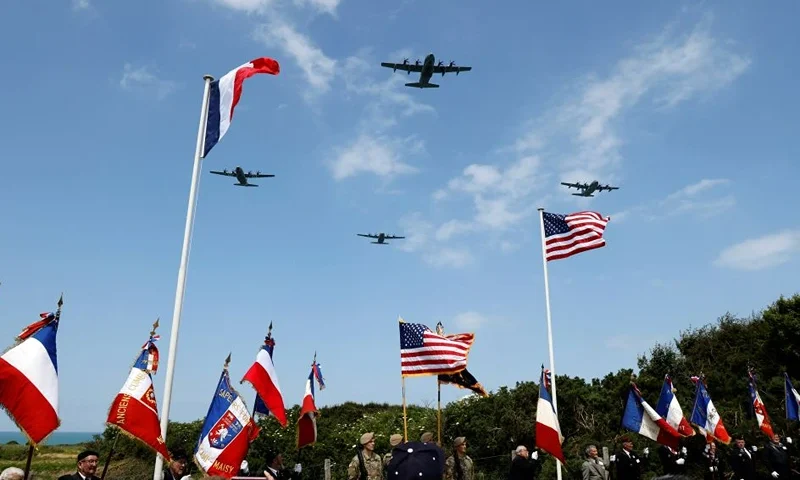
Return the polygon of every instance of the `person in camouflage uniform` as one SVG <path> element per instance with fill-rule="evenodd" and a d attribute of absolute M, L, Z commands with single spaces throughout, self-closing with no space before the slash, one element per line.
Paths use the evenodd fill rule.
<path fill-rule="evenodd" d="M 474 480 L 474 467 L 472 459 L 466 453 L 467 443 L 465 437 L 457 437 L 454 441 L 453 446 L 454 448 L 453 455 L 447 458 L 445 464 L 445 480 Z"/>
<path fill-rule="evenodd" d="M 403 441 L 403 436 L 399 434 L 392 434 L 389 441 L 392 449 Z M 383 460 L 384 467 L 387 467 L 392 458 L 392 450 L 384 455 Z"/>
<path fill-rule="evenodd" d="M 383 464 L 381 456 L 374 452 L 375 444 L 375 438 L 374 433 L 370 432 L 362 435 L 360 439 L 359 452 L 351 461 L 348 467 L 348 480 L 383 480 Z M 362 473 L 361 462 L 360 456 L 363 460 L 363 470 L 366 474 L 366 479 Z"/>

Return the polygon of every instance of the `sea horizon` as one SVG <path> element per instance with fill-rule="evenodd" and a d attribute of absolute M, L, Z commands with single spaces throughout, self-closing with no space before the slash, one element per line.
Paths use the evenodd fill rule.
<path fill-rule="evenodd" d="M 103 432 L 74 432 L 62 431 L 64 432 L 54 431 L 47 440 L 42 443 L 44 445 L 72 445 L 85 443 L 93 440 L 94 435 L 99 435 Z M 12 441 L 15 441 L 20 444 L 24 444 L 28 441 L 20 431 L 0 431 L 0 445 L 6 444 Z"/>

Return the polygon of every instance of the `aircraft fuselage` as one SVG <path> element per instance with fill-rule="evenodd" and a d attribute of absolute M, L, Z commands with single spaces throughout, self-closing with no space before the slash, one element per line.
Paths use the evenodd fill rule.
<path fill-rule="evenodd" d="M 246 176 L 245 178 L 245 173 L 241 167 L 237 166 L 235 170 L 236 177 L 240 185 L 247 185 L 248 182 Z"/>
<path fill-rule="evenodd" d="M 420 75 L 419 84 L 427 84 L 432 77 L 435 63 L 435 57 L 433 53 L 429 53 L 425 58 Z"/>

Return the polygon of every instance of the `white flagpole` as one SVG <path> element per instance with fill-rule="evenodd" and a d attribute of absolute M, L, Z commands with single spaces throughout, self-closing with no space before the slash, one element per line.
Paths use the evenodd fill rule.
<path fill-rule="evenodd" d="M 185 289 L 190 246 L 194 220 L 201 169 L 201 163 L 204 147 L 210 88 L 213 77 L 209 75 L 204 75 L 204 89 L 196 147 L 185 228 L 176 292 L 171 330 L 164 391 L 161 407 L 161 430 L 162 436 L 166 441 L 173 380 L 178 337 Z M 163 464 L 163 460 L 158 454 L 156 456 L 153 480 L 161 480 Z"/>
<path fill-rule="evenodd" d="M 553 407 L 558 416 L 556 386 L 556 373 L 554 363 L 553 343 L 551 317 L 549 290 L 548 274 L 546 252 L 546 241 L 543 217 L 544 208 L 538 208 L 540 215 L 540 227 L 543 265 L 547 321 L 549 354 L 551 378 L 551 384 Z M 562 480 L 561 464 L 560 461 L 556 460 L 557 464 L 557 479 Z"/>

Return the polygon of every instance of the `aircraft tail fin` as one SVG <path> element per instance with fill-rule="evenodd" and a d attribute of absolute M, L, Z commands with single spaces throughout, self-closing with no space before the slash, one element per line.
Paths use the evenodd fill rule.
<path fill-rule="evenodd" d="M 407 83 L 404 85 L 408 87 L 423 88 L 439 88 L 439 85 L 431 83 L 430 83 L 411 82 L 413 83 Z"/>
<path fill-rule="evenodd" d="M 247 187 L 258 187 L 258 185 L 257 184 L 247 183 L 248 184 L 235 183 L 234 185 L 238 186 Z"/>

